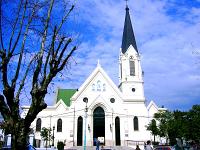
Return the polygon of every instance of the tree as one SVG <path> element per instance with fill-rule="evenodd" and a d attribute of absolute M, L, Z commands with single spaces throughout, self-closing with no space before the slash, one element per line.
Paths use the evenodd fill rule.
<path fill-rule="evenodd" d="M 48 88 L 53 79 L 66 67 L 70 66 L 70 59 L 77 48 L 76 44 L 69 33 L 65 33 L 64 31 L 69 31 L 64 26 L 74 8 L 74 4 L 62 0 L 58 1 L 54 0 L 14 0 L 10 3 L 9 0 L 0 0 L 0 76 L 2 82 L 0 82 L 0 111 L 4 119 L 4 124 L 3 126 L 6 134 L 11 134 L 12 148 L 14 150 L 25 150 L 27 142 L 28 134 L 30 130 L 30 126 L 36 117 L 38 113 L 47 107 L 44 98 L 48 91 Z M 20 104 L 24 99 L 24 95 L 30 93 L 30 108 L 24 119 L 20 115 Z"/>
<path fill-rule="evenodd" d="M 182 138 L 183 136 L 184 131 L 183 128 L 184 124 L 183 120 L 184 112 L 182 112 L 177 110 L 173 112 L 168 111 L 156 113 L 154 117 L 159 121 L 159 126 L 158 124 L 159 132 L 159 136 L 162 137 L 166 137 L 167 139 L 168 140 L 168 138 L 171 145 L 177 144 L 176 143 L 176 138 Z M 167 144 L 168 142 L 167 140 Z"/>
<path fill-rule="evenodd" d="M 154 145 L 155 143 L 155 136 L 159 134 L 159 132 L 158 128 L 156 124 L 156 120 L 154 119 L 153 118 L 149 124 L 148 123 L 147 130 L 151 131 L 151 132 L 154 137 Z"/>
<path fill-rule="evenodd" d="M 169 131 L 168 135 L 169 135 L 170 142 L 172 145 L 176 144 L 176 138 L 182 139 L 183 138 L 185 133 L 186 133 L 185 126 L 187 124 L 185 124 L 187 120 L 186 121 L 185 117 L 187 113 L 186 112 L 182 112 L 178 110 L 176 110 L 171 114 L 173 115 L 173 119 L 169 122 L 169 128 L 170 126 L 168 133 Z"/>
<path fill-rule="evenodd" d="M 168 142 L 169 136 L 169 130 L 170 128 L 169 121 L 170 123 L 173 118 L 173 116 L 171 112 L 169 111 L 161 111 L 163 112 L 159 112 L 154 114 L 154 118 L 159 122 L 158 127 L 158 135 L 161 137 L 165 137 L 167 138 L 167 142 Z"/>
<path fill-rule="evenodd" d="M 45 141 L 46 147 L 47 149 L 48 141 L 50 141 L 52 139 L 51 130 L 51 129 L 43 127 L 40 134 L 43 140 Z"/>
<path fill-rule="evenodd" d="M 192 110 L 191 108 L 187 114 L 186 121 L 187 119 L 187 132 L 186 132 L 187 134 L 185 135 L 186 139 L 191 140 L 197 141 L 200 142 L 200 129 L 199 131 L 200 127 L 200 105 L 193 105 Z"/>

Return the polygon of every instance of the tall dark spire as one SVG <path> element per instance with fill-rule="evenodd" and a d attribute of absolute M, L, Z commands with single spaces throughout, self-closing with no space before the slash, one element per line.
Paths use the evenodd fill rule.
<path fill-rule="evenodd" d="M 133 30 L 131 21 L 130 17 L 129 10 L 128 6 L 126 4 L 126 13 L 124 25 L 123 35 L 121 49 L 122 47 L 122 53 L 124 54 L 126 52 L 130 45 L 132 45 L 135 49 L 138 52 L 135 38 Z"/>

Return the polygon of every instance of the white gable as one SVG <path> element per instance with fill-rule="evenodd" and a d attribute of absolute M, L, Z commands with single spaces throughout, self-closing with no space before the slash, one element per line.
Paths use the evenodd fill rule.
<path fill-rule="evenodd" d="M 159 109 L 157 105 L 152 101 L 151 101 L 147 107 L 149 114 L 150 117 L 153 117 L 155 113 L 157 113 Z"/>
<path fill-rule="evenodd" d="M 105 72 L 100 65 L 97 65 L 97 67 L 95 69 L 81 86 L 77 92 L 75 93 L 71 99 L 72 101 L 76 100 L 81 96 L 88 97 L 87 95 L 93 94 L 91 95 L 97 95 L 101 94 L 102 95 L 106 95 L 106 93 L 111 93 L 116 96 L 121 98 L 122 100 L 122 96 L 121 93 L 117 87 Z"/>

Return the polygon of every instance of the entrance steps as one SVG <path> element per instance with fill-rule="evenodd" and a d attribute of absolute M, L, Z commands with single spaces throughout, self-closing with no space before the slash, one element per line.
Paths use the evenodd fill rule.
<path fill-rule="evenodd" d="M 123 146 L 104 146 L 102 149 L 100 146 L 99 150 L 134 150 L 134 148 Z M 64 150 L 84 150 L 84 147 L 82 146 L 76 146 L 72 147 Z M 88 146 L 87 145 L 86 150 L 96 150 L 96 146 Z"/>

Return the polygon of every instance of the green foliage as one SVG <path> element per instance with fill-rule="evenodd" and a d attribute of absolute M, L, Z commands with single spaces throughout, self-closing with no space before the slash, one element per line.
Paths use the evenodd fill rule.
<path fill-rule="evenodd" d="M 200 141 L 200 105 L 194 105 L 191 110 L 187 111 L 189 112 L 183 112 L 178 110 L 172 111 L 174 112 L 166 111 L 160 112 L 155 114 L 154 117 L 159 123 L 157 127 L 158 129 L 158 131 L 157 135 L 159 135 L 161 137 L 165 137 L 170 140 L 170 144 L 172 145 L 176 144 L 176 138 L 183 138 L 187 140 L 191 140 Z M 151 123 L 150 122 L 151 126 L 150 125 L 146 128 L 148 129 L 154 134 L 155 127 L 152 126 L 156 126 Z"/>
<path fill-rule="evenodd" d="M 187 127 L 188 131 L 187 138 L 198 141 L 200 141 L 200 105 L 194 105 L 190 111 L 188 112 L 187 119 Z"/>
<path fill-rule="evenodd" d="M 64 150 L 64 146 L 65 146 L 64 142 L 60 141 L 57 143 L 57 146 L 58 150 Z"/>
<path fill-rule="evenodd" d="M 49 140 L 50 141 L 52 139 L 51 130 L 52 129 L 43 127 L 40 134 L 42 138 L 46 143 L 46 148 Z"/>
<path fill-rule="evenodd" d="M 168 140 L 169 136 L 168 138 L 168 132 L 170 128 L 169 121 L 170 123 L 173 117 L 172 113 L 168 111 L 164 111 L 162 112 L 156 113 L 154 116 L 157 121 L 158 119 L 159 124 L 158 127 L 159 131 L 158 135 L 161 137 L 167 137 Z"/>
<path fill-rule="evenodd" d="M 159 130 L 156 124 L 155 118 L 154 120 L 153 118 L 147 127 L 147 130 L 151 131 L 151 132 L 154 136 L 154 144 L 155 142 L 155 136 L 159 134 Z"/>

